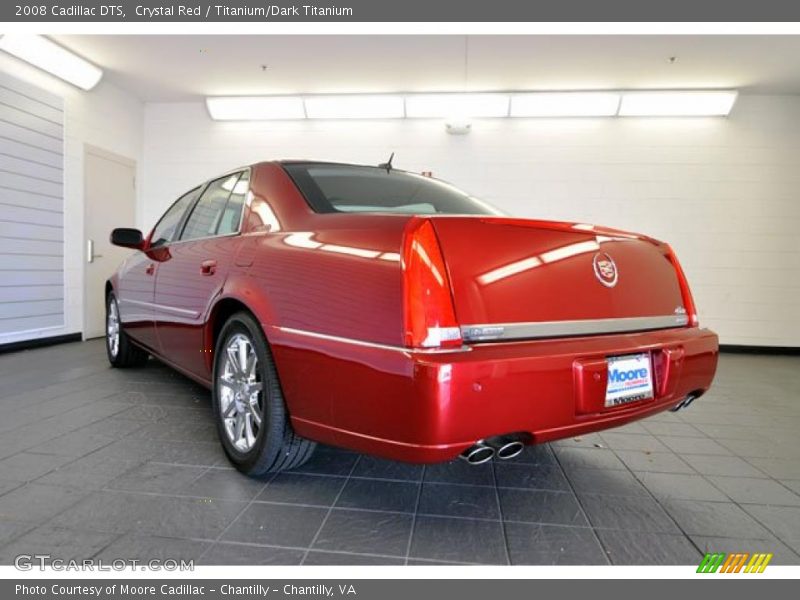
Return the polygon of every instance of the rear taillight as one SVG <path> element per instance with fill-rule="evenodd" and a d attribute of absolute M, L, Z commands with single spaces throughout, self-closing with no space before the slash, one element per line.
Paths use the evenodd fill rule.
<path fill-rule="evenodd" d="M 403 282 L 404 338 L 406 346 L 418 348 L 448 348 L 461 346 L 462 340 L 459 326 L 456 320 L 450 285 L 443 257 L 435 231 L 430 220 L 415 217 L 411 219 L 405 230 L 402 256 Z"/>
<path fill-rule="evenodd" d="M 699 321 L 696 308 L 685 274 L 675 253 L 671 246 L 667 245 L 668 257 L 674 268 L 678 279 L 685 310 L 687 314 L 689 326 L 694 327 L 699 326 Z"/>

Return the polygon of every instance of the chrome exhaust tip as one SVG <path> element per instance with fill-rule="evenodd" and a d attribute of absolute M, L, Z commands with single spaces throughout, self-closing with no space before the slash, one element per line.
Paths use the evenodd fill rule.
<path fill-rule="evenodd" d="M 524 445 L 521 441 L 513 440 L 502 445 L 495 450 L 495 453 L 498 459 L 503 460 L 507 460 L 518 456 L 524 449 Z"/>
<path fill-rule="evenodd" d="M 495 449 L 481 442 L 478 442 L 464 451 L 459 457 L 472 465 L 479 465 L 489 461 L 495 456 Z"/>
<path fill-rule="evenodd" d="M 676 412 L 680 410 L 688 407 L 698 396 L 694 394 L 689 394 L 675 406 L 669 409 L 671 413 L 672 412 Z"/>

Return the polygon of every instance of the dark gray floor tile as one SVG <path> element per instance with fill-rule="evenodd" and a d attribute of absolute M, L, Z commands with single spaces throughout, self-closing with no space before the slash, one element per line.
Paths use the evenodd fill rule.
<path fill-rule="evenodd" d="M 776 537 L 785 542 L 797 551 L 800 544 L 800 507 L 794 506 L 778 506 L 749 504 L 741 507 L 747 512 L 754 517 L 762 524 L 768 528 Z"/>
<path fill-rule="evenodd" d="M 78 430 L 37 445 L 29 450 L 39 454 L 50 454 L 68 457 L 77 457 L 86 455 L 115 441 L 115 438 L 101 434 L 94 434 L 88 433 Z"/>
<path fill-rule="evenodd" d="M 242 511 L 247 503 L 211 498 L 179 498 L 154 496 L 153 511 L 144 520 L 142 530 L 147 533 L 162 536 L 211 540 L 217 539 Z"/>
<path fill-rule="evenodd" d="M 611 562 L 616 565 L 698 565 L 703 556 L 692 543 L 691 541 L 681 534 L 652 533 L 637 531 L 609 530 L 601 529 L 597 532 Z"/>
<path fill-rule="evenodd" d="M 728 497 L 712 484 L 703 476 L 695 474 L 684 474 L 640 472 L 635 475 L 649 491 L 659 500 L 680 499 L 715 501 L 727 501 Z"/>
<path fill-rule="evenodd" d="M 31 530 L 36 527 L 35 523 L 15 521 L 0 517 L 0 547 L 26 532 Z"/>
<path fill-rule="evenodd" d="M 410 551 L 410 557 L 448 561 L 490 564 L 506 564 L 507 560 L 503 527 L 501 522 L 426 516 L 419 515 L 416 520 Z"/>
<path fill-rule="evenodd" d="M 753 553 L 761 552 L 774 554 L 769 564 L 782 565 L 800 565 L 800 556 L 790 548 L 775 539 L 764 539 L 742 538 L 697 536 L 692 535 L 691 539 L 704 554 L 722 552 L 727 554 L 744 552 Z"/>
<path fill-rule="evenodd" d="M 241 501 L 249 501 L 256 497 L 265 487 L 265 481 L 246 476 L 235 469 L 211 468 L 195 479 L 180 488 L 178 493 L 187 495 L 210 498 L 216 498 Z"/>
<path fill-rule="evenodd" d="M 41 454 L 37 454 L 30 452 L 24 452 L 12 456 L 0 461 L 0 480 L 26 482 L 35 480 L 64 464 L 70 462 L 73 458 L 58 456 Z"/>
<path fill-rule="evenodd" d="M 411 515 L 381 512 L 334 509 L 327 518 L 313 545 L 313 549 L 396 556 L 405 556 L 413 520 Z"/>
<path fill-rule="evenodd" d="M 691 500 L 669 500 L 663 502 L 664 507 L 677 522 L 686 534 L 713 537 L 726 537 L 759 538 L 770 537 L 770 533 L 739 507 L 732 503 L 710 502 Z"/>
<path fill-rule="evenodd" d="M 559 466 L 545 465 L 534 465 L 503 463 L 495 464 L 495 469 L 497 480 L 497 485 L 501 487 L 537 489 L 560 491 L 570 491 L 570 486 L 563 472 Z"/>
<path fill-rule="evenodd" d="M 782 479 L 781 482 L 782 484 L 796 493 L 800 495 L 800 480 Z"/>
<path fill-rule="evenodd" d="M 300 565 L 306 550 L 237 544 L 221 542 L 217 542 L 198 559 L 197 564 L 204 565 L 248 565 L 252 566 L 271 565 Z"/>
<path fill-rule="evenodd" d="M 24 485 L 24 483 L 19 481 L 0 481 L 0 496 L 12 490 Z"/>
<path fill-rule="evenodd" d="M 557 565 L 561 564 L 600 565 L 609 563 L 593 532 L 589 528 L 520 523 L 506 523 L 506 533 L 511 563 L 515 565 Z"/>
<path fill-rule="evenodd" d="M 344 566 L 351 565 L 400 565 L 404 564 L 404 558 L 382 556 L 368 555 L 339 552 L 310 551 L 303 562 L 304 565 L 327 565 L 336 566 L 340 565 Z"/>
<path fill-rule="evenodd" d="M 776 479 L 800 479 L 800 460 L 794 459 L 772 458 L 749 458 L 748 462 L 761 470 L 752 476 L 763 476 L 762 472 Z M 747 476 L 751 474 L 747 473 L 712 473 L 722 475 L 742 475 Z"/>
<path fill-rule="evenodd" d="M 779 505 L 790 506 L 800 506 L 800 497 L 776 481 L 770 479 L 739 477 L 708 476 L 709 480 L 732 500 L 738 503 Z"/>
<path fill-rule="evenodd" d="M 553 465 L 557 463 L 551 446 L 548 444 L 537 444 L 535 445 L 527 445 L 522 452 L 516 457 L 510 460 L 515 464 Z"/>
<path fill-rule="evenodd" d="M 657 436 L 661 436 L 704 437 L 705 435 L 701 430 L 689 424 L 677 422 L 658 422 L 647 419 L 641 422 L 643 427 L 650 433 Z"/>
<path fill-rule="evenodd" d="M 700 474 L 707 475 L 757 477 L 767 477 L 764 473 L 740 457 L 730 456 L 700 455 L 684 455 L 683 459 L 693 467 Z"/>
<path fill-rule="evenodd" d="M 496 489 L 492 487 L 429 483 L 424 483 L 421 494 L 418 511 L 421 514 L 488 519 L 500 519 Z"/>
<path fill-rule="evenodd" d="M 428 482 L 494 486 L 494 476 L 491 462 L 478 465 L 471 465 L 464 461 L 459 459 L 459 460 L 439 464 L 427 465 L 425 469 L 424 480 Z"/>
<path fill-rule="evenodd" d="M 268 545 L 277 545 L 301 548 L 308 548 L 329 510 L 323 508 L 254 503 L 229 527 L 220 540 Z"/>
<path fill-rule="evenodd" d="M 100 491 L 92 493 L 54 518 L 52 523 L 57 526 L 69 528 L 104 532 L 123 533 L 134 530 L 141 530 L 152 513 L 158 510 L 157 502 L 162 497 L 120 492 Z"/>
<path fill-rule="evenodd" d="M 660 440 L 673 451 L 681 455 L 690 454 L 717 455 L 731 455 L 732 453 L 726 448 L 710 438 L 704 437 L 663 436 L 660 436 Z"/>
<path fill-rule="evenodd" d="M 294 470 L 294 472 L 345 476 L 351 472 L 359 457 L 359 455 L 352 453 L 348 453 L 330 450 L 323 450 L 317 449 L 310 460 Z"/>
<path fill-rule="evenodd" d="M 642 472 L 691 474 L 695 473 L 694 469 L 677 455 L 669 452 L 617 451 L 617 454 L 626 466 L 633 471 Z"/>
<path fill-rule="evenodd" d="M 151 535 L 127 534 L 118 538 L 99 552 L 97 557 L 108 563 L 118 560 L 146 562 L 152 560 L 167 560 L 184 561 L 197 560 L 210 546 L 211 542 L 205 542 Z"/>
<path fill-rule="evenodd" d="M 605 442 L 607 447 L 613 450 L 626 450 L 648 452 L 664 452 L 670 450 L 654 436 L 646 433 L 642 434 L 622 433 L 615 430 L 608 432 L 601 432 L 601 437 Z"/>
<path fill-rule="evenodd" d="M 328 507 L 332 505 L 345 484 L 347 478 L 341 477 L 297 474 L 293 473 L 282 473 L 269 482 L 257 497 L 256 501 L 277 502 L 292 504 L 302 504 Z"/>
<path fill-rule="evenodd" d="M 107 488 L 115 490 L 160 493 L 168 494 L 176 492 L 189 484 L 206 471 L 206 467 L 202 467 L 156 463 L 150 462 L 129 470 L 107 484 Z"/>
<path fill-rule="evenodd" d="M 96 553 L 116 538 L 116 534 L 94 532 L 60 528 L 49 525 L 44 525 L 30 531 L 3 547 L 0 551 L 0 564 L 11 564 L 16 556 L 23 554 L 35 555 L 49 555 L 51 559 L 66 561 L 75 560 L 79 561 L 93 557 Z"/>
<path fill-rule="evenodd" d="M 499 492 L 503 518 L 506 520 L 577 526 L 588 526 L 588 522 L 573 493 L 541 490 L 522 490 L 501 488 Z"/>
<path fill-rule="evenodd" d="M 579 499 L 593 527 L 598 528 L 631 530 L 645 532 L 680 533 L 679 529 L 659 504 L 650 497 L 638 496 L 618 496 L 587 494 L 580 494 Z"/>
<path fill-rule="evenodd" d="M 615 454 L 615 453 L 608 449 L 592 448 L 579 448 L 565 447 L 556 449 L 556 455 L 560 463 L 566 472 L 576 469 L 594 468 L 599 469 L 609 469 L 626 470 L 625 466 Z"/>
<path fill-rule="evenodd" d="M 335 504 L 336 508 L 352 508 L 404 512 L 414 513 L 419 493 L 420 483 L 380 480 L 360 479 L 350 479 L 345 486 Z"/>
<path fill-rule="evenodd" d="M 81 500 L 86 493 L 76 489 L 34 483 L 30 483 L 11 491 L 0 497 L 0 518 L 26 522 L 42 523 Z"/>
<path fill-rule="evenodd" d="M 142 461 L 106 458 L 95 453 L 77 460 L 57 469 L 38 479 L 36 483 L 42 483 L 76 488 L 83 490 L 94 490 L 103 488 L 109 482 L 117 478 L 127 471 L 140 465 Z"/>
<path fill-rule="evenodd" d="M 378 479 L 421 481 L 423 472 L 423 466 L 419 465 L 387 460 L 365 455 L 361 457 L 355 469 L 352 473 L 353 477 L 361 477 Z"/>
<path fill-rule="evenodd" d="M 647 491 L 630 472 L 604 469 L 576 469 L 568 472 L 567 476 L 577 494 L 585 493 L 619 495 L 626 495 L 647 496 Z"/>

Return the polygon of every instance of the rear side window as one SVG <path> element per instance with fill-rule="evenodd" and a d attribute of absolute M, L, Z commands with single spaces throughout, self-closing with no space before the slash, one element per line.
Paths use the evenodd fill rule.
<path fill-rule="evenodd" d="M 422 214 L 474 214 L 495 215 L 500 213 L 489 205 L 442 181 L 402 171 L 377 167 L 312 163 L 288 163 L 283 166 L 313 209 L 320 213 L 338 212 Z"/>
<path fill-rule="evenodd" d="M 241 216 L 247 193 L 249 189 L 249 172 L 244 172 L 233 187 L 224 210 L 222 214 L 217 232 L 218 235 L 232 234 L 238 231 L 240 226 Z"/>
<path fill-rule="evenodd" d="M 231 233 L 238 231 L 239 225 L 238 217 L 241 213 L 241 202 L 237 213 L 235 209 L 231 212 L 226 211 L 229 201 L 241 178 L 242 173 L 236 173 L 212 181 L 207 187 L 195 205 L 187 220 L 180 237 L 181 240 L 187 240 L 210 237 L 223 233 Z M 219 231 L 222 225 L 223 231 Z"/>
<path fill-rule="evenodd" d="M 172 206 L 168 209 L 156 225 L 151 236 L 151 247 L 159 246 L 172 241 L 185 212 L 196 198 L 200 192 L 201 188 L 199 187 L 188 192 L 175 201 Z"/>

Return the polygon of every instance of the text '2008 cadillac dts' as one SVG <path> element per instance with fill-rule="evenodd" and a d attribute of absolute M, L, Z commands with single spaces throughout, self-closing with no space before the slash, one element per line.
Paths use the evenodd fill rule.
<path fill-rule="evenodd" d="M 684 407 L 710 389 L 718 358 L 718 336 L 699 326 L 695 306 L 683 271 L 669 245 L 644 236 L 597 226 L 506 217 L 482 202 L 441 181 L 391 168 L 302 161 L 262 162 L 210 180 L 180 196 L 146 237 L 136 229 L 114 229 L 111 243 L 136 249 L 107 283 L 107 352 L 113 367 L 143 366 L 150 354 L 211 389 L 214 415 L 226 454 L 241 471 L 254 476 L 296 467 L 309 458 L 318 442 L 403 461 L 430 463 L 461 457 L 473 464 L 516 456 L 525 446 L 616 426 L 665 410 Z"/>

